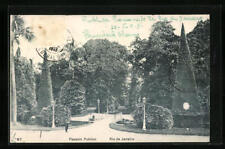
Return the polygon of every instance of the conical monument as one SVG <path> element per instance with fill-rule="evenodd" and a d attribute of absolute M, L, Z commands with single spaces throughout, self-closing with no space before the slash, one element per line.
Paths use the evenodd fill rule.
<path fill-rule="evenodd" d="M 172 111 L 174 115 L 178 115 L 195 116 L 201 113 L 201 109 L 200 104 L 198 99 L 197 88 L 191 57 L 190 49 L 189 48 L 186 37 L 183 22 L 182 24 L 180 42 L 180 48 L 178 52 L 178 59 L 176 68 L 175 79 L 175 87 L 173 95 L 172 107 Z"/>

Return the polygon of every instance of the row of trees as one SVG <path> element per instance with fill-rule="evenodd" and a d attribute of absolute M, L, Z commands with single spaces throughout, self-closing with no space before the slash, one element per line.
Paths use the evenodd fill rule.
<path fill-rule="evenodd" d="M 43 63 L 38 65 L 42 73 L 34 72 L 33 62 L 20 57 L 20 49 L 18 49 L 15 57 L 11 56 L 10 65 L 11 109 L 11 114 L 19 113 L 16 109 L 27 109 L 31 111 L 38 104 L 39 109 L 51 105 L 51 100 L 55 100 L 57 104 L 63 105 L 70 109 L 72 114 L 79 114 L 85 111 L 86 107 L 91 106 L 97 106 L 97 101 L 99 98 L 101 112 L 107 111 L 107 106 L 109 110 L 115 110 L 120 105 L 127 105 L 129 111 L 134 110 L 138 99 L 145 96 L 148 103 L 159 105 L 170 109 L 172 101 L 172 94 L 174 87 L 174 76 L 178 54 L 180 37 L 174 34 L 174 29 L 170 23 L 166 21 L 156 22 L 152 27 L 152 30 L 148 39 L 140 39 L 138 36 L 130 45 L 130 51 L 125 47 L 115 42 L 111 42 L 105 39 L 88 40 L 82 47 L 76 47 L 73 42 L 68 43 L 64 46 L 64 50 L 68 51 L 70 56 L 69 60 L 65 59 L 55 62 L 48 61 L 45 54 Z M 209 105 L 209 37 L 209 20 L 204 21 L 199 21 L 194 30 L 187 35 L 188 41 L 192 55 L 197 83 L 201 98 L 201 102 L 207 112 Z M 25 27 L 17 27 L 23 24 L 22 18 L 15 16 L 12 22 L 13 29 L 11 33 L 17 37 L 23 35 L 28 39 L 32 39 L 33 35 L 27 28 L 28 37 L 25 33 Z M 19 38 L 12 37 L 10 42 L 19 41 Z M 11 120 L 16 121 L 14 114 Z M 14 63 L 15 58 L 15 68 L 13 68 Z M 21 117 L 20 114 L 15 117 Z"/>
<path fill-rule="evenodd" d="M 180 41 L 180 37 L 174 34 L 174 29 L 169 22 L 165 21 L 155 23 L 152 27 L 152 31 L 148 39 L 149 40 L 137 38 L 131 45 L 132 51 L 129 58 L 129 62 L 134 66 L 131 73 L 132 79 L 130 87 L 129 101 L 131 108 L 135 108 L 133 103 L 136 102 L 137 96 L 143 96 L 147 97 L 149 103 L 163 106 L 170 109 L 172 105 L 172 94 L 174 90 L 175 86 L 175 77 L 176 65 L 178 58 L 178 53 Z M 209 108 L 210 81 L 209 82 L 210 74 L 210 20 L 204 21 L 199 21 L 196 26 L 191 32 L 187 34 L 187 38 L 189 46 L 191 53 L 195 76 L 199 94 L 200 98 L 200 102 L 202 106 L 204 111 L 208 113 Z"/>
<path fill-rule="evenodd" d="M 16 15 L 11 16 L 10 28 L 11 26 L 10 33 L 10 72 L 10 121 L 15 124 L 16 124 L 17 120 L 17 107 L 20 107 L 18 106 L 17 105 L 17 97 L 16 84 L 15 71 L 14 54 L 14 43 L 18 43 L 17 44 L 19 48 L 21 36 L 22 38 L 23 36 L 26 40 L 30 41 L 34 38 L 34 34 L 33 33 L 30 29 L 30 27 L 25 27 L 24 21 L 22 17 L 17 15 Z M 26 98 L 25 96 L 24 98 Z"/>
<path fill-rule="evenodd" d="M 79 114 L 85 111 L 85 107 L 90 106 L 97 106 L 97 100 L 100 100 L 101 113 L 107 110 L 107 104 L 110 109 L 115 109 L 118 105 L 124 101 L 124 99 L 127 71 L 127 51 L 125 47 L 117 43 L 104 40 L 96 39 L 98 40 L 89 40 L 83 47 L 77 48 L 73 45 L 66 45 L 64 50 L 70 51 L 70 60 L 63 59 L 57 62 L 51 62 L 50 70 L 51 74 L 53 93 L 54 98 L 56 102 L 67 106 L 71 108 L 73 114 Z M 37 90 L 43 90 L 43 85 L 40 84 L 41 74 L 37 74 Z M 40 93 L 37 99 L 40 100 L 44 95 Z M 44 66 L 42 64 L 41 68 Z M 65 48 L 69 47 L 69 49 Z"/>
<path fill-rule="evenodd" d="M 32 60 L 28 60 L 20 55 L 20 48 L 18 48 L 16 54 L 15 59 L 14 57 L 15 63 L 15 77 L 16 85 L 17 105 L 17 117 L 18 121 L 21 121 L 25 123 L 29 122 L 31 117 L 35 112 L 36 111 L 32 109 L 35 109 L 37 107 L 36 94 L 36 81 L 34 73 L 33 63 Z"/>

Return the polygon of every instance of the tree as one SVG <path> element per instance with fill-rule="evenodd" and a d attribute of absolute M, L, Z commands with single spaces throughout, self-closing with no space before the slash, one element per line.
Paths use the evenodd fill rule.
<path fill-rule="evenodd" d="M 52 104 L 50 103 L 54 100 L 53 97 L 52 88 L 51 73 L 50 75 L 49 61 L 47 59 L 47 52 L 45 51 L 44 53 L 42 69 L 40 81 L 40 87 L 38 93 L 39 93 L 38 106 L 39 110 L 40 110 L 44 107 L 46 107 L 50 105 Z"/>
<path fill-rule="evenodd" d="M 200 98 L 200 102 L 203 109 L 206 113 L 209 113 L 210 101 L 209 103 L 210 93 L 210 21 L 209 19 L 204 21 L 199 21 L 196 26 L 191 32 L 187 34 L 187 38 L 192 55 L 192 59 L 196 81 Z"/>
<path fill-rule="evenodd" d="M 17 15 L 13 15 L 11 18 L 10 27 L 11 25 L 10 36 L 10 122 L 15 123 L 17 122 L 17 108 L 16 89 L 15 75 L 14 56 L 14 42 L 16 42 L 19 46 L 19 37 L 23 36 L 24 37 L 29 41 L 31 41 L 34 37 L 33 32 L 31 32 L 29 27 L 24 27 L 24 21 L 22 17 Z"/>
<path fill-rule="evenodd" d="M 107 100 L 109 104 L 115 103 L 117 102 L 110 102 L 112 96 L 116 99 L 121 100 L 118 102 L 123 103 L 124 95 L 126 91 L 125 86 L 126 77 L 127 73 L 127 51 L 125 47 L 117 43 L 106 40 L 96 39 L 98 40 L 90 40 L 82 47 L 76 47 L 72 42 L 65 45 L 64 48 L 65 50 L 69 51 L 69 60 L 63 59 L 57 62 L 52 63 L 51 68 L 51 73 L 53 92 L 54 98 L 61 97 L 62 88 L 61 87 L 65 85 L 67 81 L 71 81 L 79 86 L 83 86 L 85 89 L 85 105 L 90 106 L 96 105 L 97 100 L 100 96 L 102 103 L 103 109 L 106 109 Z M 65 99 L 59 99 L 60 101 Z"/>
<path fill-rule="evenodd" d="M 69 61 L 68 61 L 64 59 L 63 59 L 61 60 L 60 60 L 56 62 L 52 63 L 51 67 L 50 68 L 52 82 L 53 94 L 54 99 L 57 101 L 59 100 L 61 87 L 62 87 L 67 80 L 71 80 L 72 78 L 72 72 L 69 68 Z"/>
<path fill-rule="evenodd" d="M 74 115 L 83 113 L 86 109 L 85 102 L 85 88 L 78 82 L 74 80 L 69 80 L 65 82 L 61 89 L 60 96 L 60 102 L 61 104 L 66 106 L 71 110 L 71 114 Z"/>
<path fill-rule="evenodd" d="M 55 111 L 54 115 L 55 119 L 55 123 L 56 127 L 62 126 L 61 127 L 65 125 L 65 122 L 70 122 L 70 119 L 71 115 L 70 110 L 67 106 L 59 104 L 56 104 L 55 107 Z M 52 121 L 53 115 L 52 106 L 47 106 L 49 107 L 44 107 L 40 112 L 41 117 L 40 118 L 38 122 L 42 125 L 47 127 L 51 127 L 52 125 Z"/>
<path fill-rule="evenodd" d="M 146 96 L 150 98 L 150 102 L 169 108 L 171 108 L 173 85 L 174 74 L 177 54 L 177 51 L 179 47 L 179 39 L 174 33 L 174 29 L 170 23 L 171 22 L 165 21 L 161 21 L 163 22 L 158 22 L 153 25 L 152 28 L 153 28 L 149 38 L 148 45 L 149 53 L 147 53 L 146 61 L 143 66 L 145 70 L 144 77 L 145 80 L 143 86 L 143 92 L 147 93 Z"/>
<path fill-rule="evenodd" d="M 102 109 L 101 107 L 101 112 L 106 111 L 107 107 L 110 103 L 116 103 L 114 102 L 110 102 L 112 96 L 117 100 L 121 99 L 123 95 L 123 91 L 119 89 L 121 89 L 126 80 L 128 64 L 127 63 L 127 51 L 125 47 L 115 42 L 111 42 L 105 39 L 98 39 L 94 40 L 90 40 L 85 43 L 83 47 L 84 57 L 83 57 L 86 77 L 85 78 L 84 85 L 86 89 L 86 98 L 88 103 L 92 104 L 97 106 L 97 98 L 102 102 L 100 102 Z M 75 67 L 76 69 L 80 67 Z"/>
<path fill-rule="evenodd" d="M 129 109 L 133 111 L 136 107 L 137 100 L 140 98 L 141 98 L 141 91 L 140 93 L 142 82 L 143 84 L 143 72 L 145 71 L 142 65 L 143 65 L 143 63 L 146 59 L 143 52 L 146 49 L 148 40 L 144 39 L 142 40 L 141 38 L 137 36 L 133 42 L 131 43 L 130 47 L 132 51 L 133 52 L 129 54 L 129 61 L 131 65 L 132 66 L 130 70 L 131 76 L 131 81 L 129 91 Z"/>
<path fill-rule="evenodd" d="M 14 57 L 15 63 L 15 76 L 16 86 L 17 106 L 17 117 L 18 121 L 25 123 L 29 122 L 29 120 L 32 114 L 35 110 L 37 102 L 36 101 L 36 86 L 34 73 L 32 61 L 28 61 L 25 57 L 21 57 L 20 52 L 20 48 L 18 48 L 16 54 L 15 59 Z"/>
<path fill-rule="evenodd" d="M 150 103 L 164 106 L 171 109 L 171 94 L 173 87 L 172 88 L 174 73 L 174 66 L 176 62 L 177 52 L 179 47 L 178 40 L 179 39 L 174 33 L 174 29 L 171 24 L 167 21 L 159 21 L 152 25 L 152 30 L 148 40 L 137 37 L 134 42 L 131 43 L 132 54 L 130 57 L 130 61 L 133 66 L 133 71 L 132 75 L 134 76 L 133 81 L 140 79 L 143 79 L 143 83 L 141 87 L 140 95 L 147 97 Z M 139 98 L 137 96 L 136 100 Z"/>
<path fill-rule="evenodd" d="M 41 76 L 41 72 L 37 71 L 34 72 L 35 77 L 36 89 L 36 99 L 37 103 L 39 99 L 39 92 L 40 84 Z M 39 62 L 39 64 L 40 64 L 40 63 Z M 40 69 L 41 71 L 41 68 Z"/>

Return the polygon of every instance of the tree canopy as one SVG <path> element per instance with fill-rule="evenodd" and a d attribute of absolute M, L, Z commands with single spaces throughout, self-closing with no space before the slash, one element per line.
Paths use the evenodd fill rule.
<path fill-rule="evenodd" d="M 16 53 L 17 53 L 14 59 L 15 61 L 15 76 L 16 86 L 17 106 L 17 120 L 23 123 L 27 123 L 29 120 L 29 119 L 37 105 L 36 96 L 36 87 L 35 78 L 32 61 L 27 60 L 25 57 L 21 57 L 20 52 L 20 48 L 18 48 Z"/>

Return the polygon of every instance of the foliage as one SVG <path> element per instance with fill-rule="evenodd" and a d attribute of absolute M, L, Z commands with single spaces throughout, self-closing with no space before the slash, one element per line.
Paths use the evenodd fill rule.
<path fill-rule="evenodd" d="M 126 98 L 127 90 L 126 82 L 127 68 L 127 51 L 125 47 L 114 42 L 110 42 L 107 40 L 98 39 L 96 40 L 90 40 L 82 47 L 77 47 L 73 44 L 69 44 L 65 45 L 65 49 L 70 52 L 70 56 L 69 60 L 64 59 L 57 62 L 52 63 L 50 67 L 52 83 L 53 93 L 54 99 L 58 102 L 73 103 L 73 104 L 77 103 L 78 104 L 82 103 L 81 111 L 73 111 L 73 113 L 79 113 L 83 111 L 82 109 L 85 109 L 83 103 L 88 106 L 97 106 L 97 99 L 101 99 L 101 110 L 106 111 L 106 101 L 108 100 L 109 106 L 115 107 L 119 103 L 123 104 Z M 72 82 L 79 86 L 81 91 L 85 90 L 85 97 L 82 97 L 82 100 L 75 97 L 77 96 L 76 91 L 67 95 L 65 93 L 69 90 L 69 86 L 66 90 L 65 85 L 68 85 Z M 41 86 L 41 76 L 37 73 L 36 75 L 37 87 L 40 88 Z M 112 96 L 119 101 L 112 102 Z M 70 96 L 70 99 L 65 96 Z M 77 91 L 79 90 L 77 87 Z"/>
<path fill-rule="evenodd" d="M 20 56 L 20 49 L 18 48 L 16 57 L 15 58 L 15 73 L 16 85 L 17 105 L 17 115 L 18 121 L 22 122 L 27 123 L 31 115 L 34 111 L 34 107 L 35 109 L 37 104 L 36 99 L 36 86 L 34 72 L 32 62 L 27 60 L 26 58 Z"/>
<path fill-rule="evenodd" d="M 52 82 L 53 94 L 54 99 L 57 100 L 60 95 L 60 92 L 61 88 L 66 81 L 71 79 L 72 77 L 72 73 L 69 69 L 69 62 L 64 59 L 61 60 L 56 62 L 55 62 L 51 65 L 50 69 Z"/>
<path fill-rule="evenodd" d="M 109 104 L 108 108 L 109 112 L 113 113 L 118 112 L 118 108 L 120 104 L 119 104 L 118 100 L 116 100 L 113 96 L 109 98 Z M 111 99 L 110 100 L 110 98 L 111 98 Z"/>
<path fill-rule="evenodd" d="M 31 109 L 30 111 L 28 108 L 28 106 L 22 104 L 18 104 L 17 107 L 17 120 L 22 123 L 27 124 L 28 124 L 30 119 L 32 115 Z"/>
<path fill-rule="evenodd" d="M 41 73 L 36 71 L 34 73 L 35 77 L 36 89 L 37 90 L 35 90 L 37 94 L 36 95 L 36 100 L 38 103 L 39 97 L 39 92 L 38 92 L 40 87 Z"/>
<path fill-rule="evenodd" d="M 11 29 L 10 32 L 10 50 L 11 48 L 10 55 L 10 94 L 10 111 L 11 109 L 10 121 L 15 122 L 17 121 L 17 109 L 21 109 L 17 107 L 17 93 L 16 88 L 18 85 L 16 87 L 16 80 L 15 76 L 16 76 L 14 60 L 14 42 L 15 40 L 18 45 L 19 48 L 19 37 L 23 36 L 24 37 L 29 41 L 30 41 L 34 38 L 34 34 L 33 33 L 30 29 L 29 27 L 25 27 L 24 21 L 22 17 L 18 15 L 12 15 L 12 19 L 10 25 Z M 17 51 L 17 56 L 20 57 L 20 50 Z M 35 95 L 34 97 L 36 97 Z"/>
<path fill-rule="evenodd" d="M 68 107 L 60 104 L 56 104 L 55 107 L 55 123 L 56 127 L 60 126 L 64 126 L 66 122 L 69 122 L 70 120 L 71 115 L 70 110 Z M 41 125 L 48 127 L 51 127 L 52 125 L 52 106 L 47 106 L 49 107 L 43 107 L 40 113 L 41 119 Z"/>
<path fill-rule="evenodd" d="M 200 101 L 202 106 L 205 111 L 209 111 L 210 101 L 209 103 L 210 91 L 210 22 L 211 21 L 208 20 L 204 21 L 199 21 L 196 26 L 193 30 L 192 32 L 188 33 L 187 37 L 191 53 L 192 53 L 192 60 L 194 68 L 194 71 L 198 88 L 198 92 L 200 97 Z"/>
<path fill-rule="evenodd" d="M 110 123 L 109 127 L 116 130 L 121 131 L 137 133 L 147 134 L 152 135 L 152 134 L 169 135 L 186 135 L 205 136 L 209 136 L 210 134 L 210 129 L 200 128 L 188 128 L 190 129 L 184 128 L 177 128 L 173 127 L 172 129 L 152 129 L 148 130 L 136 129 L 136 127 L 130 124 L 126 125 L 122 125 L 117 123 Z"/>
<path fill-rule="evenodd" d="M 146 128 L 149 129 L 171 129 L 173 126 L 173 118 L 172 114 L 170 110 L 161 106 L 146 104 L 145 108 L 146 112 L 145 119 L 146 117 Z M 137 126 L 137 127 L 142 128 L 143 124 L 143 107 L 137 107 L 135 111 L 132 114 L 134 119 Z"/>
<path fill-rule="evenodd" d="M 62 86 L 60 94 L 60 103 L 70 108 L 71 110 L 72 115 L 76 114 L 80 114 L 84 112 L 86 110 L 85 101 L 85 89 L 82 84 L 78 83 L 79 82 L 72 80 L 68 80 L 70 81 L 66 81 L 64 85 Z"/>
<path fill-rule="evenodd" d="M 100 100 L 100 111 L 105 113 L 107 104 L 108 103 L 109 109 L 115 109 L 118 103 L 122 105 L 128 101 L 130 109 L 135 109 L 135 105 L 138 99 L 144 96 L 147 97 L 149 103 L 164 106 L 162 107 L 171 108 L 172 98 L 172 93 L 174 89 L 174 75 L 178 56 L 179 44 L 179 37 L 174 34 L 174 29 L 169 21 L 159 21 L 152 26 L 152 30 L 148 39 L 142 39 L 138 37 L 130 44 L 131 51 L 129 51 L 123 46 L 115 42 L 111 42 L 105 39 L 88 40 L 82 47 L 76 48 L 73 43 L 65 45 L 65 47 L 70 53 L 70 59 L 56 62 L 51 65 L 51 73 L 53 93 L 54 99 L 60 99 L 56 102 L 62 102 L 69 106 L 69 104 L 75 105 L 80 104 L 81 111 L 74 111 L 75 113 L 79 113 L 85 109 L 84 106 L 97 106 L 97 99 Z M 209 24 L 209 20 L 198 22 L 197 26 L 187 36 L 188 41 L 192 56 L 197 83 L 202 104 L 206 104 L 209 109 Z M 77 91 L 80 95 L 80 91 L 85 93 L 78 98 Z M 127 82 L 128 73 L 130 78 L 130 83 Z M 131 68 L 127 66 L 131 64 Z M 71 84 L 75 84 L 76 88 Z"/>
<path fill-rule="evenodd" d="M 38 101 L 38 106 L 41 111 L 42 107 L 46 107 L 50 105 L 51 103 L 52 100 L 53 102 L 52 85 L 51 76 L 49 68 L 49 63 L 47 59 L 47 55 L 46 50 L 44 54 L 44 58 L 43 62 L 41 75 L 40 82 L 40 87 L 38 91 L 39 96 Z"/>
<path fill-rule="evenodd" d="M 176 62 L 177 52 L 179 47 L 178 40 L 179 38 L 173 33 L 174 29 L 171 24 L 167 21 L 160 21 L 153 24 L 151 33 L 148 40 L 144 39 L 143 40 L 138 37 L 131 44 L 132 54 L 129 60 L 133 67 L 133 74 L 131 86 L 131 90 L 130 92 L 132 97 L 133 90 L 135 90 L 135 84 L 140 84 L 137 80 L 143 80 L 141 85 L 141 89 L 140 94 L 146 97 L 150 100 L 149 102 L 161 105 L 170 108 L 171 96 L 173 77 L 174 79 L 174 66 Z M 140 97 L 136 97 L 136 98 L 132 100 L 136 100 Z"/>
<path fill-rule="evenodd" d="M 83 47 L 83 55 L 85 69 L 86 73 L 86 77 L 84 83 L 86 90 L 86 98 L 88 104 L 97 105 L 97 99 L 101 100 L 101 112 L 106 111 L 107 100 L 111 100 L 113 95 L 117 100 L 122 99 L 125 91 L 123 88 L 125 84 L 127 72 L 127 51 L 125 47 L 115 42 L 111 42 L 105 39 L 97 39 L 95 40 L 89 40 Z M 112 101 L 108 103 L 113 103 Z M 117 101 L 120 102 L 122 101 Z"/>
<path fill-rule="evenodd" d="M 12 18 L 13 16 L 12 21 L 12 30 L 14 33 L 15 39 L 18 45 L 19 43 L 19 38 L 20 36 L 24 36 L 26 40 L 27 39 L 29 41 L 30 41 L 35 37 L 30 27 L 25 27 L 25 24 L 23 19 L 22 16 L 18 15 L 13 15 Z"/>
<path fill-rule="evenodd" d="M 174 89 L 175 77 L 176 65 L 178 57 L 179 41 L 179 37 L 174 34 L 174 30 L 169 21 L 161 21 L 156 23 L 152 26 L 152 30 L 148 40 L 137 37 L 131 44 L 132 52 L 129 57 L 129 62 L 132 64 L 131 81 L 129 92 L 129 100 L 132 107 L 139 97 L 138 94 L 142 96 L 148 97 L 150 103 L 165 106 L 163 107 L 171 108 L 172 98 L 172 93 Z M 188 43 L 190 48 L 194 70 L 195 75 L 198 88 L 198 93 L 200 97 L 202 106 L 203 106 L 205 111 L 209 111 L 209 97 L 210 89 L 209 85 L 210 71 L 210 48 L 209 44 L 210 36 L 210 20 L 204 21 L 199 21 L 196 26 L 191 32 L 187 34 Z M 137 80 L 143 79 L 142 84 Z M 137 91 L 140 89 L 140 92 Z"/>
<path fill-rule="evenodd" d="M 135 106 L 137 101 L 140 97 L 140 95 L 141 85 L 142 85 L 137 74 L 135 73 L 137 72 L 132 72 L 131 79 L 130 87 L 129 92 L 129 96 L 128 96 L 129 98 L 128 103 L 129 101 L 128 106 L 129 104 L 129 108 L 132 112 L 135 108 Z"/>

